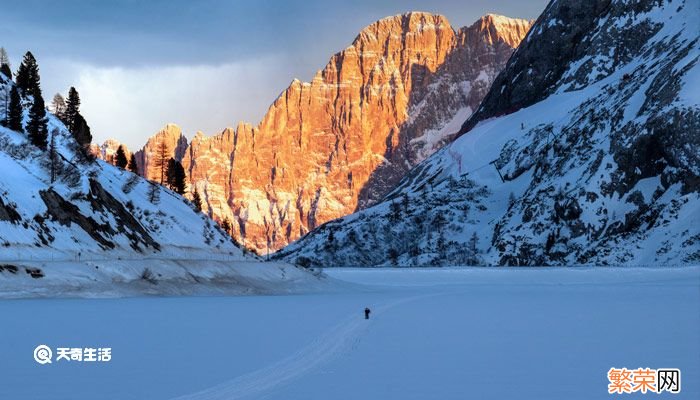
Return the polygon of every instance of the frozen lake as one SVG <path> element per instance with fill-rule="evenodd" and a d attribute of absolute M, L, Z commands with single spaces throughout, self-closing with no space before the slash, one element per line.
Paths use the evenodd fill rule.
<path fill-rule="evenodd" d="M 140 298 L 117 299 L 0 300 L 0 399 L 255 399 L 508 399 L 609 399 L 607 372 L 611 367 L 681 368 L 682 394 L 647 394 L 655 398 L 700 398 L 700 267 L 673 269 L 630 269 L 612 268 L 534 269 L 326 270 L 331 276 L 358 284 L 328 293 L 289 296 Z M 33 361 L 33 349 L 41 343 L 52 347 L 112 347 L 112 361 L 99 363 L 58 361 L 42 366 Z M 365 305 L 374 310 L 369 321 L 362 319 Z"/>

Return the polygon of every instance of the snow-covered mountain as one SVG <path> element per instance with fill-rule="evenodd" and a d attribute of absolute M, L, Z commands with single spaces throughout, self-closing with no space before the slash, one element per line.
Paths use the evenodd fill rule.
<path fill-rule="evenodd" d="M 217 287 L 217 292 L 246 292 L 260 290 L 283 290 L 298 281 L 315 281 L 314 276 L 292 267 L 263 263 L 255 256 L 245 253 L 207 216 L 199 212 L 184 198 L 171 191 L 129 172 L 117 168 L 103 161 L 93 161 L 85 155 L 61 121 L 48 113 L 49 150 L 42 150 L 29 143 L 26 133 L 0 128 L 0 296 L 46 295 L 50 296 L 140 293 L 196 293 L 209 284 Z M 0 86 L 14 85 L 3 77 Z M 52 145 L 55 149 L 52 162 Z"/>
<path fill-rule="evenodd" d="M 382 19 L 364 28 L 348 47 L 334 55 L 309 83 L 295 80 L 277 97 L 258 126 L 243 123 L 210 137 L 198 133 L 188 145 L 177 127 L 169 125 L 150 139 L 142 151 L 136 152 L 141 175 L 154 179 L 148 165 L 148 156 L 160 142 L 168 143 L 171 156 L 181 161 L 187 172 L 190 193 L 196 188 L 204 201 L 204 210 L 216 220 L 231 220 L 236 240 L 261 253 L 280 248 L 323 223 L 374 204 L 395 186 L 407 171 L 451 140 L 462 122 L 478 105 L 498 73 L 529 29 L 532 22 L 492 15 L 482 17 L 472 25 L 455 30 L 444 16 L 421 12 L 413 12 Z"/>
<path fill-rule="evenodd" d="M 639 264 L 684 264 L 700 262 L 700 70 L 700 34 L 697 23 L 700 18 L 700 8 L 695 0 L 598 0 L 594 1 L 552 0 L 498 77 L 476 113 L 464 123 L 459 138 L 413 169 L 380 205 L 325 224 L 278 253 L 279 258 L 304 264 L 373 266 L 378 265 L 474 264 L 504 265 Z"/>

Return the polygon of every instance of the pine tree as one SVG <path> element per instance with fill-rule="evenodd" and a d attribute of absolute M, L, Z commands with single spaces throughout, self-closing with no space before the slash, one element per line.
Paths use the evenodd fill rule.
<path fill-rule="evenodd" d="M 228 217 L 225 217 L 221 224 L 221 228 L 228 234 L 230 235 L 231 233 L 232 228 L 231 223 Z"/>
<path fill-rule="evenodd" d="M 198 192 L 195 187 L 195 189 L 193 193 L 193 198 L 192 202 L 197 212 L 201 212 L 202 210 L 202 201 L 200 196 Z"/>
<path fill-rule="evenodd" d="M 1 87 L 2 89 L 2 99 L 0 100 L 3 110 L 2 118 L 0 121 L 0 126 L 7 126 L 8 121 L 9 101 L 11 85 L 5 85 Z M 0 75 L 0 83 L 3 83 L 2 77 Z"/>
<path fill-rule="evenodd" d="M 20 96 L 15 86 L 13 86 L 10 92 L 10 97 L 7 115 L 7 127 L 12 130 L 20 132 L 24 131 L 23 130 L 22 121 L 23 117 L 23 113 Z"/>
<path fill-rule="evenodd" d="M 447 223 L 447 221 L 443 214 L 440 212 L 438 212 L 433 219 L 432 223 L 437 230 L 441 232 Z"/>
<path fill-rule="evenodd" d="M 28 51 L 25 55 L 16 75 L 16 84 L 18 88 L 22 90 L 24 95 L 41 96 L 39 71 L 38 70 L 38 65 L 32 53 Z"/>
<path fill-rule="evenodd" d="M 36 93 L 34 96 L 34 100 L 29 112 L 29 121 L 27 124 L 27 130 L 31 143 L 43 150 L 46 150 L 48 131 L 46 113 L 44 101 L 40 93 Z"/>
<path fill-rule="evenodd" d="M 186 175 L 183 167 L 181 163 L 171 157 L 168 162 L 168 166 L 166 174 L 167 183 L 171 190 L 173 190 L 182 195 L 185 193 L 186 187 Z"/>
<path fill-rule="evenodd" d="M 470 238 L 468 243 L 468 247 L 471 253 L 473 254 L 477 254 L 478 252 L 478 237 L 476 232 L 473 232 L 472 236 Z"/>
<path fill-rule="evenodd" d="M 436 243 L 436 252 L 438 253 L 438 257 L 444 260 L 446 257 L 447 247 L 447 243 L 444 235 L 442 231 L 438 232 L 438 237 Z"/>
<path fill-rule="evenodd" d="M 10 62 L 9 57 L 4 47 L 0 47 L 0 73 L 1 73 L 6 77 L 10 79 L 12 79 L 12 74 Z"/>
<path fill-rule="evenodd" d="M 119 145 L 119 146 L 116 152 L 115 159 L 115 165 L 120 168 L 123 169 L 127 168 L 128 163 L 125 152 L 123 146 L 124 145 Z"/>
<path fill-rule="evenodd" d="M 0 64 L 0 73 L 7 77 L 9 79 L 13 78 L 12 77 L 12 73 L 11 68 L 9 64 Z"/>
<path fill-rule="evenodd" d="M 51 110 L 56 117 L 63 121 L 64 117 L 64 114 L 66 110 L 66 104 L 64 98 L 58 93 L 56 93 L 52 100 L 51 106 Z"/>
<path fill-rule="evenodd" d="M 326 248 L 332 251 L 334 251 L 335 247 L 335 240 L 334 233 L 333 229 L 330 229 L 326 240 Z"/>
<path fill-rule="evenodd" d="M 476 265 L 479 263 L 478 256 L 478 237 L 475 231 L 470 238 L 467 244 L 468 256 L 468 265 Z"/>
<path fill-rule="evenodd" d="M 134 154 L 132 153 L 130 158 L 128 166 L 128 170 L 135 174 L 138 174 L 138 168 L 136 158 Z"/>
<path fill-rule="evenodd" d="M 53 185 L 56 179 L 57 160 L 57 156 L 55 138 L 58 131 L 54 128 L 51 133 L 51 138 L 49 144 L 50 170 L 50 180 Z"/>
<path fill-rule="evenodd" d="M 160 201 L 160 186 L 154 183 L 151 183 L 150 186 L 148 194 L 149 200 L 152 204 L 158 204 Z"/>
<path fill-rule="evenodd" d="M 74 87 L 69 88 L 68 98 L 66 104 L 63 121 L 68 128 L 72 134 L 77 126 L 80 104 L 80 99 L 79 95 L 77 91 Z"/>
<path fill-rule="evenodd" d="M 392 266 L 396 266 L 397 265 L 399 253 L 398 252 L 395 248 L 390 248 L 388 251 L 387 256 Z"/>
<path fill-rule="evenodd" d="M 167 162 L 167 166 L 165 172 L 165 185 L 172 190 L 174 190 L 175 184 L 175 173 L 176 165 L 175 167 L 176 160 L 173 158 L 169 158 Z"/>
<path fill-rule="evenodd" d="M 549 254 L 552 248 L 556 242 L 556 238 L 553 232 L 550 232 L 548 235 L 547 240 L 545 246 L 545 253 L 548 254 Z"/>
<path fill-rule="evenodd" d="M 74 138 L 83 150 L 85 155 L 89 153 L 89 146 L 92 142 L 92 138 L 91 131 L 89 126 L 83 117 L 78 113 L 74 118 L 74 126 L 72 132 Z"/>
<path fill-rule="evenodd" d="M 184 168 L 180 162 L 175 163 L 174 183 L 175 189 L 178 194 L 183 195 L 186 193 L 186 185 L 187 187 L 186 178 L 186 174 Z"/>
<path fill-rule="evenodd" d="M 390 208 L 389 221 L 394 224 L 399 222 L 401 218 L 401 206 L 399 203 L 392 201 L 390 204 Z"/>

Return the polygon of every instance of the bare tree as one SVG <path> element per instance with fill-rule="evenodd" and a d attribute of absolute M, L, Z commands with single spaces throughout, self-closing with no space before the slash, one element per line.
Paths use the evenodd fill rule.
<path fill-rule="evenodd" d="M 6 51 L 3 47 L 0 47 L 0 73 L 2 73 L 6 77 L 11 79 L 12 78 L 12 74 L 10 62 L 9 57 Z"/>
<path fill-rule="evenodd" d="M 159 170 L 160 176 L 160 180 L 159 182 L 162 186 L 166 181 L 166 176 L 168 165 L 170 158 L 170 149 L 168 145 L 162 138 L 153 156 L 153 164 L 156 169 Z"/>
<path fill-rule="evenodd" d="M 4 47 L 0 47 L 0 64 L 8 64 L 9 66 L 9 57 Z"/>
<path fill-rule="evenodd" d="M 56 93 L 53 98 L 51 104 L 51 112 L 55 115 L 60 119 L 63 120 L 65 115 L 66 110 L 66 106 L 65 99 L 58 93 Z"/>

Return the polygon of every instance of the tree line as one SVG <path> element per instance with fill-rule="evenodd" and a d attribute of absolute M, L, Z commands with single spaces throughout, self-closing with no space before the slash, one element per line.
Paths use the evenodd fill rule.
<path fill-rule="evenodd" d="M 38 63 L 31 52 L 27 51 L 14 76 L 14 85 L 6 85 L 10 92 L 4 94 L 4 103 L 5 115 L 0 123 L 9 129 L 22 133 L 26 133 L 31 143 L 43 151 L 47 150 L 48 138 L 48 120 L 45 103 L 42 93 Z M 52 104 L 56 116 L 64 123 L 86 156 L 89 154 L 89 146 L 92 140 L 90 129 L 85 119 L 80 113 L 80 98 L 76 89 L 72 86 L 69 91 L 68 100 L 64 101 L 61 95 L 54 96 Z M 9 58 L 4 48 L 0 48 L 0 76 L 3 82 L 13 79 Z M 24 106 L 29 102 L 28 119 L 24 125 Z"/>
<path fill-rule="evenodd" d="M 158 144 L 155 152 L 151 154 L 151 162 L 159 174 L 158 184 L 167 187 L 181 195 L 187 194 L 187 178 L 185 170 L 180 161 L 177 160 L 171 156 L 172 152 L 169 145 L 162 139 Z M 115 152 L 114 161 L 114 165 L 118 167 L 138 174 L 138 165 L 134 152 L 127 158 L 125 147 L 120 144 Z M 197 211 L 201 211 L 202 203 L 201 197 L 195 187 L 193 193 L 193 198 L 192 203 Z"/>

